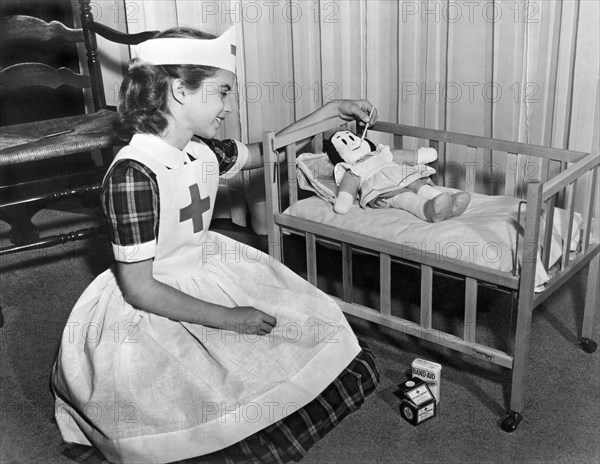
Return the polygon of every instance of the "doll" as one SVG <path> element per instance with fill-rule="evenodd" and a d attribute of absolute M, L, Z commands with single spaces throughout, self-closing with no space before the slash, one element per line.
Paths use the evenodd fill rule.
<path fill-rule="evenodd" d="M 361 138 L 347 129 L 334 133 L 324 144 L 324 150 L 335 167 L 334 174 L 338 189 L 333 211 L 340 214 L 346 214 L 358 196 L 360 207 L 393 208 L 405 210 L 426 221 L 435 223 L 461 215 L 466 210 L 471 198 L 468 192 L 447 193 L 438 189 L 429 177 L 434 174 L 436 170 L 426 164 L 438 159 L 436 149 L 424 147 L 414 150 L 397 150 L 391 151 L 389 147 L 380 144 L 377 148 L 371 141 L 364 139 L 361 144 Z"/>

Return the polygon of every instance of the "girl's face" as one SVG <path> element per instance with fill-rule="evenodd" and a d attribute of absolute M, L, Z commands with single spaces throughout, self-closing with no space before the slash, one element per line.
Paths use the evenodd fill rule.
<path fill-rule="evenodd" d="M 193 134 L 206 138 L 211 139 L 215 137 L 224 119 L 231 111 L 231 107 L 229 103 L 229 94 L 233 88 L 235 80 L 235 74 L 226 70 L 219 70 L 214 76 L 203 81 L 199 89 L 195 91 L 187 91 L 185 99 L 185 119 L 186 123 Z"/>

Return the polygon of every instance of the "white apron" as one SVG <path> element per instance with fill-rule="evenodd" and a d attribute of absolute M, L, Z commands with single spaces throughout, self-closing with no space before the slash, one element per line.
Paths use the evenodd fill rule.
<path fill-rule="evenodd" d="M 56 418 L 64 441 L 96 445 L 106 458 L 116 463 L 162 463 L 211 453 L 235 443 L 305 406 L 328 386 L 361 350 L 338 304 L 277 261 L 253 248 L 208 230 L 219 183 L 217 157 L 204 145 L 193 143 L 185 148 L 198 159 L 188 164 L 169 162 L 170 170 L 161 159 L 161 152 L 174 150 L 153 136 L 137 136 L 115 159 L 131 158 L 145 164 L 156 174 L 160 195 L 160 221 L 153 266 L 155 278 L 197 298 L 229 307 L 253 306 L 277 318 L 278 324 L 268 336 L 245 335 L 172 320 L 137 309 L 125 302 L 112 268 L 99 275 L 84 292 L 73 309 L 64 331 L 52 378 L 56 399 Z M 145 255 L 152 243 L 137 247 L 117 247 L 116 253 Z"/>

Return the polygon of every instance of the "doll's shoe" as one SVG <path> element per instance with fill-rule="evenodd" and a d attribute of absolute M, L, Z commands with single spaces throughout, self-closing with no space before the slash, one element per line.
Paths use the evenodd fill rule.
<path fill-rule="evenodd" d="M 452 205 L 450 218 L 453 218 L 462 215 L 467 208 L 470 202 L 471 198 L 470 193 L 466 192 L 459 192 L 451 194 Z"/>
<path fill-rule="evenodd" d="M 423 209 L 424 215 L 426 220 L 433 223 L 442 221 L 448 219 L 452 212 L 452 206 L 453 202 L 449 193 L 443 193 L 425 202 Z"/>
<path fill-rule="evenodd" d="M 422 147 L 417 150 L 416 155 L 415 164 L 427 164 L 437 160 L 438 156 L 437 150 L 433 148 L 429 147 Z"/>

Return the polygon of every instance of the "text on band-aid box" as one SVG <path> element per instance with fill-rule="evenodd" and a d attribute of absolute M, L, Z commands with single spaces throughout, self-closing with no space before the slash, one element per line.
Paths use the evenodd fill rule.
<path fill-rule="evenodd" d="M 426 382 L 436 399 L 436 402 L 439 403 L 440 399 L 441 365 L 437 363 L 417 358 L 411 363 L 412 371 L 412 376 L 419 378 Z"/>

